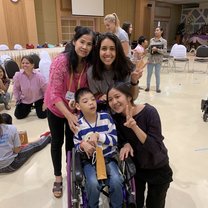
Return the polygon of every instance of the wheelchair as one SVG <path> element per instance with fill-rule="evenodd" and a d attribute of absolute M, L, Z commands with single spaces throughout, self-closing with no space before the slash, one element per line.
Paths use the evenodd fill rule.
<path fill-rule="evenodd" d="M 204 111 L 203 118 L 204 122 L 208 121 L 208 98 L 207 100 L 203 100 L 202 98 L 201 103 L 201 109 L 203 113 Z"/>
<path fill-rule="evenodd" d="M 88 207 L 87 202 L 87 195 L 85 191 L 85 178 L 82 170 L 81 157 L 81 153 L 77 152 L 73 147 L 72 151 L 68 151 L 67 154 L 67 192 L 68 208 L 86 208 Z M 133 176 L 135 174 L 136 170 L 135 166 L 132 162 L 129 162 L 129 157 L 125 162 L 121 162 L 119 166 L 124 177 L 124 181 L 123 196 L 124 199 L 123 204 L 123 208 L 136 208 L 135 189 L 135 184 Z M 104 185 L 102 190 L 101 191 L 102 194 L 108 198 L 109 196 L 108 192 L 106 190 L 106 186 Z M 108 206 L 102 205 L 103 207 L 107 207 Z M 127 170 L 131 169 L 131 171 Z M 105 200 L 103 201 L 107 201 L 109 200 Z"/>

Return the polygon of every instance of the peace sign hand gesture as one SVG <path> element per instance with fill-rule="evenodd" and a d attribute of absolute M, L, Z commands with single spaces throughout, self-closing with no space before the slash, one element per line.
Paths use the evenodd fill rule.
<path fill-rule="evenodd" d="M 136 61 L 136 68 L 131 74 L 131 81 L 134 83 L 136 83 L 138 79 L 140 79 L 142 77 L 145 66 L 146 68 L 147 62 L 144 61 L 143 58 L 141 59 Z"/>
<path fill-rule="evenodd" d="M 126 107 L 126 122 L 124 123 L 124 127 L 125 126 L 132 129 L 136 126 L 137 126 L 137 124 L 133 117 L 132 118 L 133 107 L 128 105 Z"/>

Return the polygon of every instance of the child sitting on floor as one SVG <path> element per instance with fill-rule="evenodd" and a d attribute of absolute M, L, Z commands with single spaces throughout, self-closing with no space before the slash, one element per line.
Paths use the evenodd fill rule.
<path fill-rule="evenodd" d="M 122 207 L 123 197 L 122 186 L 123 188 L 123 178 L 119 171 L 118 165 L 117 164 L 113 157 L 117 152 L 117 134 L 115 126 L 113 120 L 109 114 L 104 112 L 97 112 L 97 105 L 96 100 L 92 92 L 87 88 L 81 88 L 76 91 L 75 96 L 76 108 L 81 112 L 83 116 L 79 119 L 79 123 L 78 130 L 74 137 L 74 142 L 76 151 L 85 152 L 87 156 L 87 159 L 82 158 L 83 170 L 86 180 L 86 190 L 88 202 L 88 207 L 98 207 L 99 201 L 100 192 L 102 187 L 102 182 L 97 179 L 96 168 L 95 164 L 92 163 L 92 158 L 95 152 L 97 146 L 102 147 L 105 160 L 106 169 L 107 177 L 105 184 L 109 186 L 110 206 L 114 208 L 117 207 Z"/>
<path fill-rule="evenodd" d="M 21 145 L 19 134 L 15 126 L 11 124 L 12 120 L 12 118 L 9 114 L 7 115 L 4 114 L 3 117 L 0 113 L 0 173 L 7 173 L 12 172 L 16 170 L 22 166 L 35 152 L 39 151 L 45 147 L 51 141 L 51 137 L 49 134 L 43 135 L 41 137 L 38 141 L 31 143 L 30 143 L 23 147 Z"/>

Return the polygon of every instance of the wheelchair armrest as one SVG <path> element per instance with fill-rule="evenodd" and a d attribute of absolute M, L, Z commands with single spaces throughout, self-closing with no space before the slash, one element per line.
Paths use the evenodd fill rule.
<path fill-rule="evenodd" d="M 81 161 L 81 153 L 79 152 L 75 152 L 75 156 L 74 160 L 75 164 L 75 171 L 74 169 L 75 173 L 75 179 L 78 184 L 81 184 L 83 180 L 84 177 L 83 172 Z"/>

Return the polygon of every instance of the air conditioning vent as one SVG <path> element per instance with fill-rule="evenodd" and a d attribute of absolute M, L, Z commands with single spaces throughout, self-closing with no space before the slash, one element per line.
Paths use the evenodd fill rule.
<path fill-rule="evenodd" d="M 199 4 L 197 3 L 194 3 L 190 4 L 183 4 L 182 7 L 183 9 L 188 8 L 199 8 Z"/>

